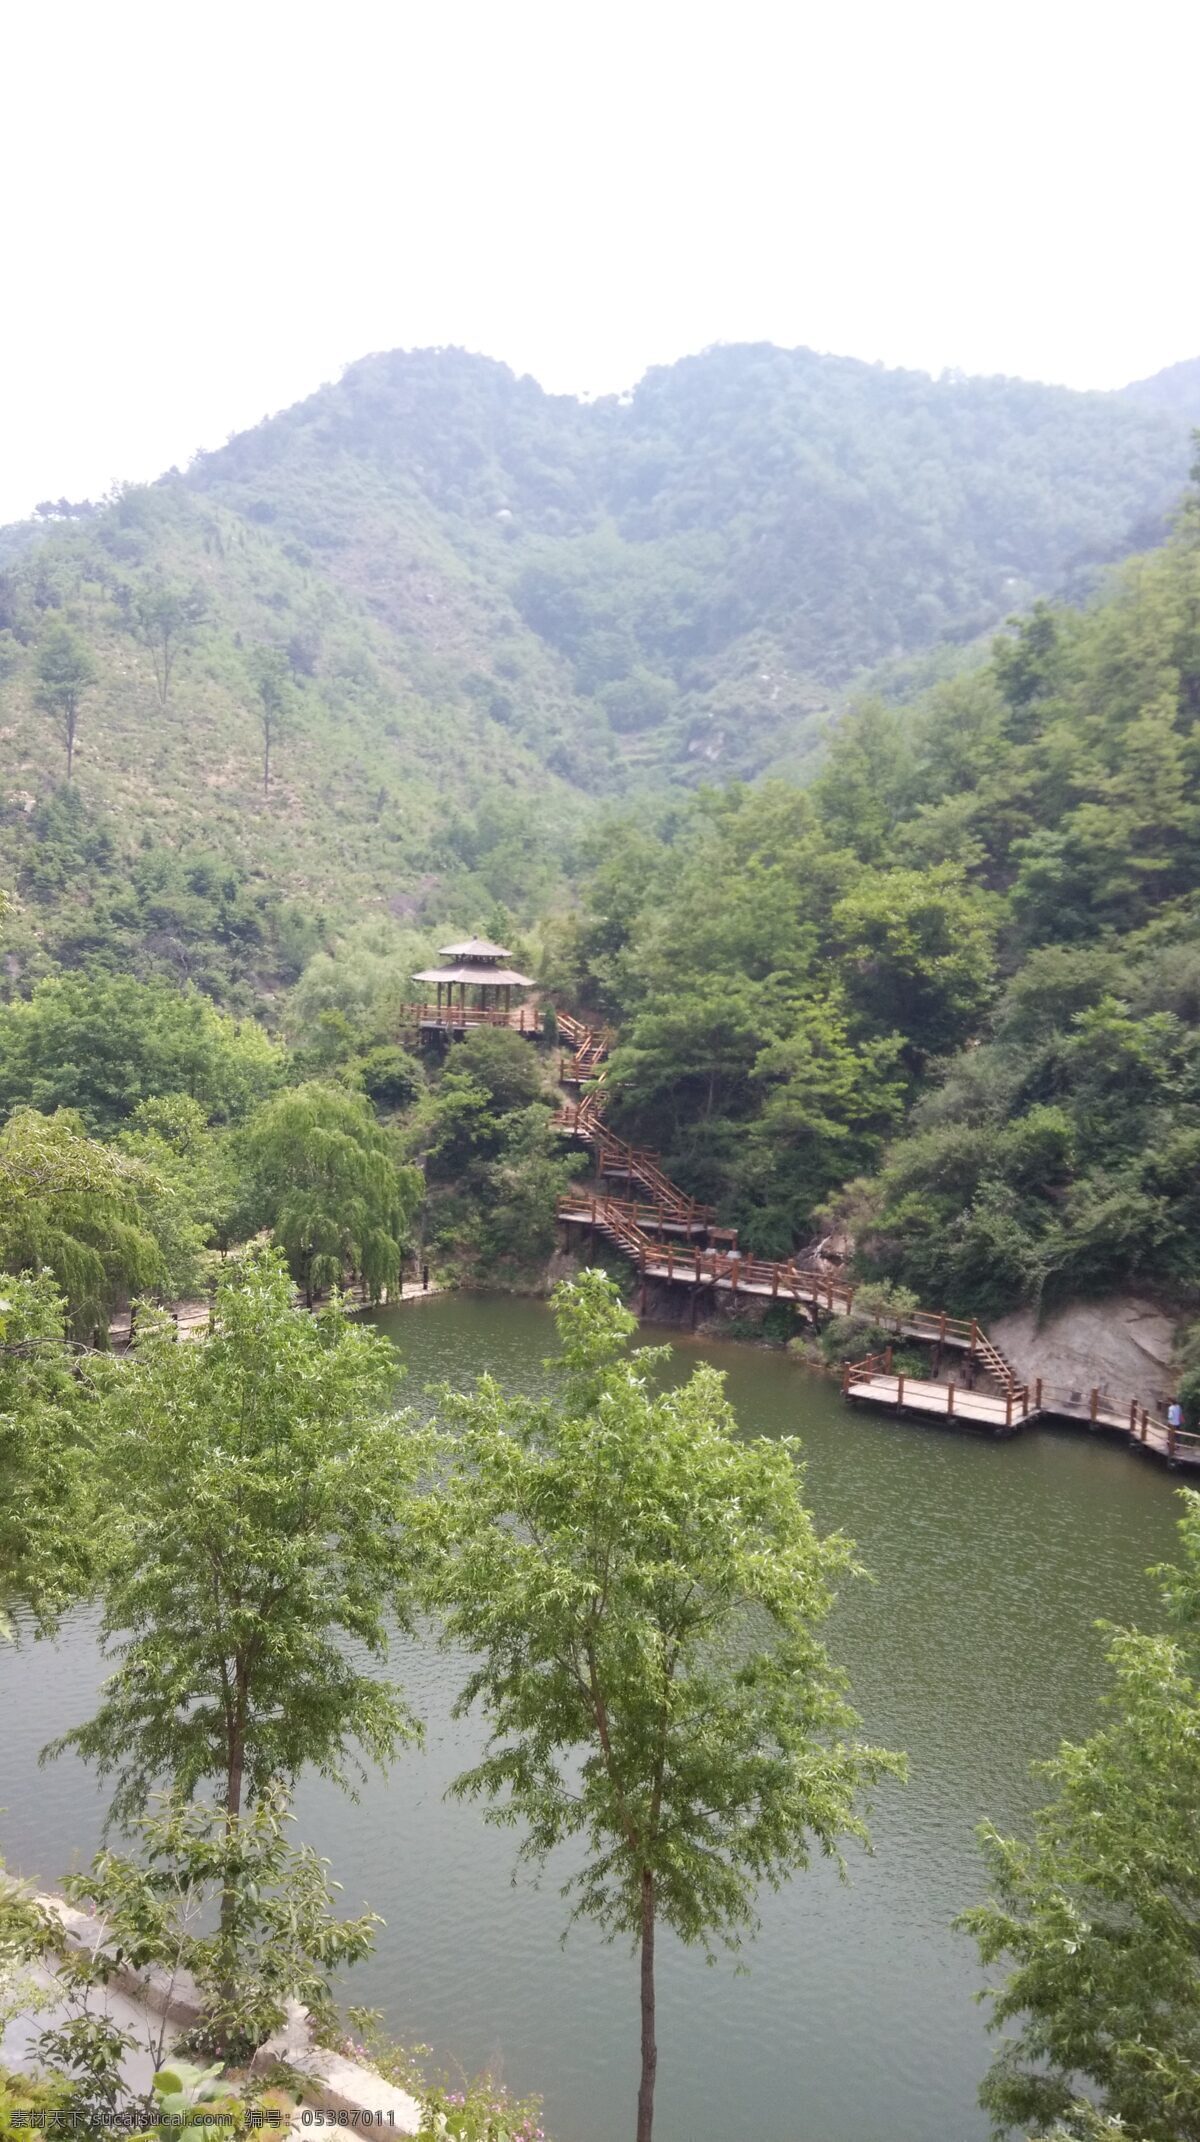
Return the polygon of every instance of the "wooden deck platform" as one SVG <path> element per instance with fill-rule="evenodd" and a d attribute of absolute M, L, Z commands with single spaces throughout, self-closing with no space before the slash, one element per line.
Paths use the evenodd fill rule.
<path fill-rule="evenodd" d="M 953 1381 L 944 1383 L 857 1364 L 846 1370 L 842 1387 L 845 1398 L 895 1412 L 937 1417 L 957 1428 L 975 1429 L 1005 1436 L 1039 1420 L 1066 1420 L 1123 1436 L 1130 1447 L 1143 1450 L 1175 1466 L 1200 1469 L 1200 1435 L 1173 1429 L 1143 1408 L 1099 1407 L 1090 1401 L 1082 1406 L 1036 1385 L 1016 1394 L 973 1389 Z"/>
<path fill-rule="evenodd" d="M 1035 1416 L 1033 1408 L 994 1392 L 974 1390 L 962 1385 L 880 1372 L 848 1382 L 843 1389 L 845 1397 L 896 1410 L 938 1416 L 962 1427 L 978 1427 L 1002 1434 L 1011 1433 Z"/>

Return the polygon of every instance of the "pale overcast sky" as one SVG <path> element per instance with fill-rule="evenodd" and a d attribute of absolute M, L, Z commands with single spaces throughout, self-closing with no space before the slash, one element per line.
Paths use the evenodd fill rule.
<path fill-rule="evenodd" d="M 983 6 L 979 0 L 685 0 L 390 0 L 212 0 L 2 0 L 4 217 L 0 520 L 48 496 L 100 495 L 117 479 L 146 478 L 305 394 L 369 349 L 457 342 L 505 360 L 553 389 L 596 393 L 631 385 L 644 369 L 719 340 L 769 339 L 938 371 L 946 365 L 1107 388 L 1200 352 L 1195 105 L 1200 19 L 1194 0 L 1042 0 Z"/>

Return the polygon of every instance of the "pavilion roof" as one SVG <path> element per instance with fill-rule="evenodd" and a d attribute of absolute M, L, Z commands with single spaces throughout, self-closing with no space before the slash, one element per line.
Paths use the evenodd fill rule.
<path fill-rule="evenodd" d="M 489 988 L 500 987 L 532 987 L 533 983 L 531 978 L 509 968 L 461 964 L 422 971 L 412 976 L 415 981 L 426 983 L 461 983 Z"/>
<path fill-rule="evenodd" d="M 439 956 L 444 959 L 453 960 L 473 959 L 478 960 L 507 960 L 512 956 L 509 950 L 483 938 L 473 937 L 461 943 L 439 948 Z"/>

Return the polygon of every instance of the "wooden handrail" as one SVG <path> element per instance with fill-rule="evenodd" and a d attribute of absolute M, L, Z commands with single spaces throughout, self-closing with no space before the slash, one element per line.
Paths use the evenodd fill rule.
<path fill-rule="evenodd" d="M 541 1015 L 536 1006 L 526 1005 L 498 1009 L 456 1005 L 413 1004 L 402 1007 L 399 1016 L 401 1025 L 425 1024 L 450 1029 L 479 1025 L 494 1025 L 532 1034 L 540 1034 L 543 1030 Z"/>
<path fill-rule="evenodd" d="M 557 1127 L 592 1144 L 600 1172 L 622 1173 L 650 1194 L 650 1211 L 661 1237 L 649 1233 L 643 1223 L 648 1209 L 636 1199 L 593 1198 L 588 1209 L 596 1225 L 608 1225 L 644 1268 L 663 1259 L 662 1231 L 667 1224 L 702 1226 L 717 1234 L 715 1210 L 692 1199 L 665 1174 L 657 1154 L 619 1138 L 604 1122 L 604 1063 L 612 1038 L 569 1013 L 558 1012 L 558 1026 L 575 1053 L 567 1078 L 591 1087 L 577 1103 L 564 1106 L 553 1119 Z M 700 1284 L 727 1285 L 734 1292 L 747 1285 L 770 1292 L 771 1298 L 807 1302 L 839 1315 L 852 1312 L 856 1288 L 814 1265 L 745 1256 L 736 1246 L 736 1230 L 729 1230 L 731 1240 L 725 1249 L 670 1245 L 667 1276 Z M 998 1384 L 1009 1414 L 1030 1409 L 1028 1387 L 976 1321 L 918 1308 L 908 1314 L 882 1314 L 876 1321 L 896 1335 L 963 1345 Z M 581 1193 L 573 1192 L 559 1202 L 565 1216 L 578 1213 Z M 865 1363 L 851 1364 L 852 1379 L 868 1371 Z"/>

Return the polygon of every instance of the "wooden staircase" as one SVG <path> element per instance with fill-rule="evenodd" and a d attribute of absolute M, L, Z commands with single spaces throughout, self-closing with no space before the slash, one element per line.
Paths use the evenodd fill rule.
<path fill-rule="evenodd" d="M 856 1289 L 814 1265 L 749 1257 L 739 1250 L 736 1230 L 718 1226 L 714 1209 L 691 1198 L 664 1173 L 658 1154 L 620 1138 L 604 1123 L 606 1062 L 613 1037 L 604 1029 L 593 1029 L 567 1012 L 557 1013 L 558 1025 L 572 1052 L 559 1071 L 563 1085 L 586 1089 L 578 1101 L 565 1101 L 552 1121 L 563 1135 L 588 1144 L 595 1154 L 600 1188 L 573 1187 L 559 1201 L 559 1218 L 591 1227 L 636 1263 L 644 1283 L 651 1278 L 795 1302 L 837 1316 L 851 1313 Z M 918 1309 L 906 1316 L 877 1318 L 899 1338 L 916 1338 L 935 1347 L 939 1360 L 947 1347 L 967 1355 L 996 1386 L 1008 1417 L 1027 1418 L 1031 1395 L 1016 1370 L 976 1321 Z M 874 1378 L 883 1386 L 883 1365 L 873 1357 L 849 1369 L 846 1388 L 865 1396 Z M 636 1186 L 641 1196 L 616 1196 L 602 1186 L 608 1180 Z"/>
<path fill-rule="evenodd" d="M 714 1210 L 692 1199 L 668 1178 L 656 1153 L 619 1138 L 604 1122 L 606 1061 L 613 1036 L 560 1011 L 557 1026 L 573 1052 L 560 1069 L 562 1084 L 581 1090 L 577 1101 L 565 1100 L 553 1120 L 564 1136 L 589 1144 L 596 1156 L 598 1187 L 575 1185 L 558 1200 L 561 1220 L 590 1228 L 637 1265 L 645 1310 L 647 1281 L 658 1280 L 692 1287 L 692 1323 L 700 1289 L 793 1302 L 814 1314 L 849 1316 L 857 1289 L 812 1263 L 757 1259 L 740 1251 L 735 1230 L 718 1227 Z M 872 1321 L 899 1339 L 914 1338 L 935 1349 L 932 1374 L 914 1377 L 893 1368 L 892 1350 L 844 1366 L 843 1391 L 847 1397 L 1008 1433 L 1043 1413 L 1126 1431 L 1131 1440 L 1175 1463 L 1200 1467 L 1200 1438 L 1153 1419 L 1145 1403 L 1133 1396 L 1116 1400 L 1097 1389 L 1085 1394 L 1026 1382 L 978 1322 L 918 1308 L 904 1314 L 872 1313 Z M 966 1382 L 938 1380 L 947 1350 L 966 1360 Z M 604 1187 L 606 1181 L 623 1181 L 635 1195 L 618 1196 Z M 976 1372 L 981 1371 L 988 1387 L 976 1389 Z"/>
<path fill-rule="evenodd" d="M 634 1145 L 612 1133 L 603 1122 L 598 1103 L 601 1095 L 594 1093 L 577 1106 L 567 1105 L 557 1113 L 552 1122 L 563 1134 L 589 1144 L 595 1154 L 598 1177 L 637 1184 L 648 1196 L 639 1208 L 684 1231 L 718 1233 L 728 1245 L 736 1244 L 736 1230 L 717 1228 L 715 1211 L 690 1197 L 665 1175 L 655 1152 Z"/>
<path fill-rule="evenodd" d="M 980 1327 L 976 1324 L 974 1353 L 994 1380 L 1003 1395 L 1016 1398 L 1019 1393 L 1027 1393 L 1025 1383 L 1003 1353 Z"/>
<path fill-rule="evenodd" d="M 605 1030 L 592 1030 L 568 1013 L 558 1013 L 559 1028 L 574 1052 L 559 1070 L 562 1084 L 590 1088 L 577 1103 L 566 1103 L 553 1120 L 563 1134 L 589 1144 L 595 1152 L 599 1177 L 637 1183 L 648 1195 L 648 1211 L 658 1216 L 661 1223 L 688 1230 L 718 1233 L 725 1244 L 736 1244 L 736 1230 L 717 1228 L 715 1210 L 689 1197 L 664 1173 L 657 1154 L 617 1137 L 603 1121 L 605 1102 L 605 1064 L 612 1038 Z"/>

